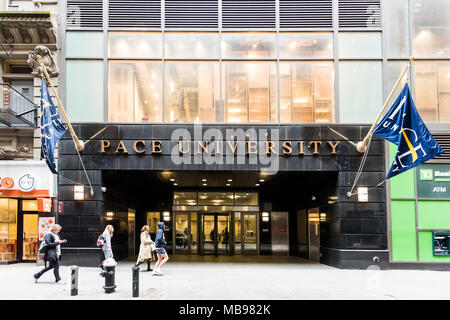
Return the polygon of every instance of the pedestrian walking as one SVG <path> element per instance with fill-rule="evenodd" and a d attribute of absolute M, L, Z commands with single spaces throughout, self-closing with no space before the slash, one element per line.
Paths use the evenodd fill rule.
<path fill-rule="evenodd" d="M 58 234 L 62 228 L 59 224 L 53 224 L 50 228 L 48 233 L 44 237 L 44 262 L 45 266 L 42 270 L 35 274 L 33 276 L 35 283 L 37 283 L 38 279 L 46 272 L 53 269 L 56 284 L 66 284 L 61 278 L 59 274 L 59 261 L 61 258 L 61 249 L 60 245 L 66 243 L 68 240 L 61 240 L 58 235 Z M 47 262 L 50 264 L 47 266 Z"/>
<path fill-rule="evenodd" d="M 152 243 L 154 246 L 154 243 L 151 238 L 149 231 L 150 229 L 148 225 L 144 225 L 141 230 L 140 241 L 140 247 L 139 254 L 137 260 L 136 266 L 138 266 L 142 263 L 146 261 L 147 263 L 147 271 L 154 271 L 151 267 L 151 262 L 155 260 L 154 258 L 154 254 L 152 248 Z"/>
<path fill-rule="evenodd" d="M 166 251 L 166 243 L 164 233 L 164 222 L 159 222 L 158 225 L 158 230 L 155 237 L 155 250 L 158 259 L 155 265 L 152 275 L 158 275 L 162 276 L 164 275 L 161 270 L 161 268 L 169 259 L 169 258 Z"/>
<path fill-rule="evenodd" d="M 111 239 L 113 235 L 114 231 L 114 229 L 112 225 L 107 225 L 104 230 L 102 234 L 102 236 L 104 243 L 101 248 L 103 249 L 101 251 L 102 257 L 101 261 L 102 259 L 101 266 L 100 266 L 103 270 L 103 263 L 106 259 L 113 258 L 113 253 L 111 243 Z"/>

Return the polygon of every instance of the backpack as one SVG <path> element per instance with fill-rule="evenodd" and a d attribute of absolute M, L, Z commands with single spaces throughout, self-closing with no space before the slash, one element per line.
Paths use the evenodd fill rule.
<path fill-rule="evenodd" d="M 96 243 L 97 247 L 101 247 L 105 244 L 105 240 L 103 236 L 103 234 L 101 234 L 98 238 Z"/>

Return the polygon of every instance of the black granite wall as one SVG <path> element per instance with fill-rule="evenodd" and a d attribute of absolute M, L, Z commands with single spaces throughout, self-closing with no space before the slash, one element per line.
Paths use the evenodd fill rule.
<path fill-rule="evenodd" d="M 369 192 L 369 203 L 358 203 L 355 197 L 348 199 L 346 194 L 353 181 L 361 160 L 361 156 L 352 144 L 345 140 L 342 135 L 354 142 L 360 141 L 368 130 L 367 126 L 347 125 L 319 126 L 279 125 L 261 126 L 204 125 L 200 131 L 204 132 L 210 128 L 219 129 L 226 137 L 226 129 L 240 129 L 247 130 L 253 128 L 262 133 L 261 138 L 267 133 L 268 141 L 292 141 L 294 154 L 298 153 L 297 141 L 305 141 L 304 155 L 279 156 L 279 172 L 334 172 L 332 183 L 325 186 L 316 203 L 306 205 L 304 202 L 288 206 L 288 210 L 292 215 L 297 210 L 310 205 L 319 205 L 327 214 L 327 221 L 321 223 L 321 242 L 322 262 L 331 265 L 343 268 L 363 268 L 371 264 L 371 260 L 374 255 L 387 260 L 386 198 L 384 185 Z M 178 139 L 171 140 L 172 133 L 177 129 L 186 129 L 195 140 L 195 125 L 105 124 L 74 124 L 74 129 L 80 139 L 87 142 L 82 157 L 95 192 L 93 198 L 86 187 L 84 201 L 73 201 L 73 186 L 79 183 L 87 184 L 81 164 L 77 156 L 70 136 L 67 132 L 59 142 L 59 200 L 63 202 L 63 212 L 58 217 L 59 223 L 63 225 L 63 236 L 69 240 L 64 252 L 64 264 L 95 265 L 98 261 L 99 252 L 95 245 L 96 238 L 105 226 L 105 220 L 107 201 L 102 190 L 102 170 L 158 170 L 255 171 L 260 171 L 265 165 L 257 164 L 215 164 L 195 163 L 193 154 L 183 157 L 191 157 L 191 164 L 175 164 L 171 159 L 171 149 L 177 146 Z M 375 137 L 372 142 L 370 152 L 362 175 L 358 185 L 373 186 L 384 179 L 385 173 L 384 142 Z M 146 140 L 146 154 L 136 154 L 132 148 L 135 140 Z M 162 154 L 151 154 L 150 140 L 160 140 L 163 148 Z M 307 148 L 309 141 L 322 141 L 318 150 L 321 155 L 313 155 L 313 148 Z M 111 146 L 104 155 L 100 151 L 100 143 L 101 139 L 111 141 Z M 120 140 L 124 142 L 129 154 L 116 154 L 115 151 Z M 327 141 L 339 142 L 336 155 L 332 155 Z M 293 190 L 289 190 L 294 199 L 299 199 Z M 265 148 L 264 141 L 259 141 L 259 148 Z M 336 196 L 337 200 L 328 201 L 331 195 Z M 191 149 L 197 146 L 192 144 Z"/>

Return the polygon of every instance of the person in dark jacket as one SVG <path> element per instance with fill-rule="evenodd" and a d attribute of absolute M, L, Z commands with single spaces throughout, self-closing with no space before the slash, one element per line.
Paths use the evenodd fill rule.
<path fill-rule="evenodd" d="M 165 275 L 161 272 L 161 268 L 169 259 L 169 258 L 166 251 L 166 243 L 164 235 L 164 222 L 159 222 L 158 225 L 158 230 L 155 237 L 155 247 L 156 247 L 155 251 L 157 255 L 158 260 L 155 265 L 152 275 L 158 275 L 162 276 Z"/>
<path fill-rule="evenodd" d="M 37 284 L 38 279 L 46 272 L 54 268 L 54 272 L 55 280 L 56 284 L 65 284 L 65 282 L 61 280 L 59 273 L 59 260 L 61 255 L 60 244 L 63 244 L 67 242 L 67 240 L 60 240 L 58 234 L 62 228 L 59 224 L 55 224 L 50 227 L 49 232 L 45 235 L 44 240 L 45 244 L 44 263 L 49 262 L 49 265 L 37 273 L 33 275 L 34 280 Z"/>

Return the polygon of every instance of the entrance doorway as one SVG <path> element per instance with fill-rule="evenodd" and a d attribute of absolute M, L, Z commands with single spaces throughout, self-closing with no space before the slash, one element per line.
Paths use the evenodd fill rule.
<path fill-rule="evenodd" d="M 230 248 L 232 243 L 230 229 L 232 217 L 232 213 L 201 213 L 201 224 L 200 253 L 202 255 L 229 255 L 231 252 Z"/>

